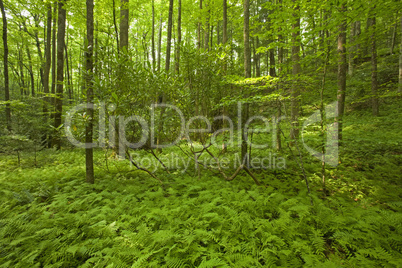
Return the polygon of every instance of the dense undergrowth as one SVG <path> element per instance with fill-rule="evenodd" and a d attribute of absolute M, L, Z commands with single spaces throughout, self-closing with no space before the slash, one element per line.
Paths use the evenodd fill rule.
<path fill-rule="evenodd" d="M 7 267 L 385 267 L 400 267 L 402 260 L 402 231 L 401 152 L 400 134 L 401 117 L 396 106 L 389 105 L 383 117 L 373 119 L 366 113 L 354 113 L 346 118 L 344 143 L 340 166 L 327 169 L 327 188 L 329 195 L 324 199 L 321 183 L 320 162 L 303 152 L 304 165 L 311 188 L 312 206 L 299 168 L 290 154 L 283 153 L 287 163 L 286 169 L 255 170 L 255 174 L 264 185 L 256 186 L 250 178 L 242 174 L 230 183 L 211 171 L 203 170 L 199 180 L 192 169 L 185 171 L 171 169 L 169 175 L 160 169 L 157 174 L 164 181 L 163 185 L 148 175 L 131 167 L 127 161 L 105 160 L 105 151 L 96 151 L 96 185 L 84 184 L 85 171 L 83 151 L 77 149 L 68 151 L 46 151 L 22 154 L 19 166 L 15 155 L 2 155 L 0 165 L 0 267 Z M 306 142 L 315 143 L 315 133 L 306 133 Z"/>

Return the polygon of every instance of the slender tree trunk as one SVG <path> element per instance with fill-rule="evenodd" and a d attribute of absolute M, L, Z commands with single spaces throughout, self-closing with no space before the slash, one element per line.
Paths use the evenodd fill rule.
<path fill-rule="evenodd" d="M 128 37 L 129 19 L 129 9 L 128 4 L 129 6 L 129 0 L 121 0 L 120 17 L 120 50 L 124 49 L 128 50 Z"/>
<path fill-rule="evenodd" d="M 360 61 L 361 63 L 362 54 L 361 43 L 359 40 L 359 39 L 361 35 L 361 21 L 356 21 L 355 34 L 355 40 L 357 40 L 355 47 L 355 57 L 354 62 L 356 66 Z"/>
<path fill-rule="evenodd" d="M 207 9 L 207 13 L 205 26 L 204 31 L 204 49 L 208 51 L 209 49 L 209 37 L 210 31 L 209 33 L 210 25 L 210 9 L 208 4 L 206 3 L 205 2 L 205 6 Z"/>
<path fill-rule="evenodd" d="M 69 98 L 69 101 L 71 105 L 73 99 L 72 94 L 71 86 L 70 73 L 69 59 L 68 48 L 68 33 L 66 33 L 67 41 L 65 47 L 65 60 L 66 68 L 67 86 L 67 90 Z"/>
<path fill-rule="evenodd" d="M 222 41 L 224 46 L 226 45 L 228 40 L 227 31 L 227 0 L 223 0 L 223 26 Z M 226 75 L 227 69 L 227 64 L 225 60 L 224 67 L 224 75 Z"/>
<path fill-rule="evenodd" d="M 394 49 L 396 41 L 396 37 L 397 33 L 398 24 L 397 21 L 394 25 L 391 39 L 390 54 L 393 55 L 394 53 Z"/>
<path fill-rule="evenodd" d="M 113 15 L 113 21 L 115 33 L 115 38 L 117 46 L 117 50 L 119 54 L 119 48 L 120 44 L 119 39 L 119 35 L 116 19 L 116 13 L 115 0 L 112 1 Z"/>
<path fill-rule="evenodd" d="M 39 71 L 40 77 L 40 81 L 42 85 L 44 84 L 43 75 L 43 71 L 45 63 L 43 60 L 43 57 L 41 47 L 41 43 L 39 39 L 38 33 L 38 29 L 42 26 L 40 26 L 39 16 L 37 15 L 34 16 L 36 30 L 35 28 L 34 32 L 35 40 L 40 63 L 40 67 Z M 39 85 L 37 90 L 39 91 Z"/>
<path fill-rule="evenodd" d="M 177 32 L 178 30 L 178 36 L 176 52 L 176 59 L 175 70 L 176 74 L 179 74 L 180 72 L 180 54 L 182 37 L 181 28 L 181 0 L 179 0 L 178 3 L 178 27 Z"/>
<path fill-rule="evenodd" d="M 338 125 L 339 135 L 338 137 L 340 141 L 342 140 L 343 118 L 345 107 L 346 82 L 347 65 L 346 42 L 346 30 L 347 24 L 345 12 L 346 12 L 346 5 L 342 3 L 341 8 L 341 12 L 344 17 L 341 22 L 339 26 L 338 43 L 338 93 L 337 97 L 338 105 L 338 115 L 336 119 Z"/>
<path fill-rule="evenodd" d="M 62 122 L 62 117 L 63 95 L 64 70 L 64 55 L 65 37 L 66 15 L 66 10 L 64 6 L 64 1 L 60 1 L 58 4 L 58 21 L 57 44 L 57 84 L 56 88 L 55 111 L 55 121 L 54 126 L 57 130 L 61 126 Z M 60 133 L 55 133 L 53 140 L 53 146 L 56 146 L 57 150 L 61 148 L 61 142 Z"/>
<path fill-rule="evenodd" d="M 155 45 L 155 11 L 154 0 L 152 0 L 152 35 L 151 39 L 152 45 L 152 70 L 155 71 L 156 65 Z"/>
<path fill-rule="evenodd" d="M 377 58 L 376 37 L 376 18 L 374 13 L 373 13 L 371 18 L 370 18 L 371 38 L 371 62 L 372 70 L 371 83 L 372 105 L 372 110 L 373 116 L 378 116 L 379 112 L 379 103 L 377 95 L 378 82 L 377 77 Z"/>
<path fill-rule="evenodd" d="M 270 49 L 269 51 L 270 65 L 270 75 L 271 77 L 275 77 L 277 76 L 276 74 L 276 70 L 275 65 L 276 67 L 275 60 L 275 54 L 274 49 Z"/>
<path fill-rule="evenodd" d="M 197 36 L 197 48 L 200 49 L 201 47 L 202 42 L 201 38 L 202 34 L 201 31 L 202 33 L 202 25 L 201 18 L 199 22 L 198 21 Z M 202 0 L 200 0 L 200 4 L 199 6 L 201 12 L 202 9 Z"/>
<path fill-rule="evenodd" d="M 218 20 L 216 29 L 217 37 L 217 45 L 219 45 L 221 41 L 220 32 L 220 21 Z"/>
<path fill-rule="evenodd" d="M 400 38 L 401 38 L 400 43 L 400 47 L 399 64 L 399 87 L 398 92 L 402 94 L 402 17 L 401 15 L 400 22 Z"/>
<path fill-rule="evenodd" d="M 249 30 L 250 0 L 244 0 L 244 26 L 243 30 L 244 38 L 244 70 L 245 78 L 251 78 L 251 58 L 250 41 L 249 43 L 250 35 Z M 249 155 L 247 150 L 248 146 L 247 142 L 248 140 L 248 130 L 245 129 L 245 122 L 247 122 L 249 114 L 249 105 L 250 104 L 246 103 L 242 112 L 242 118 L 243 122 L 242 129 L 242 140 L 241 151 L 242 163 L 248 167 L 249 167 Z"/>
<path fill-rule="evenodd" d="M 33 69 L 32 62 L 32 60 L 30 52 L 29 45 L 26 46 L 26 51 L 29 65 L 28 70 L 30 74 L 31 82 L 31 96 L 34 97 L 35 95 L 35 81 Z"/>
<path fill-rule="evenodd" d="M 173 17 L 173 8 L 174 0 L 170 0 L 169 5 L 168 25 L 167 40 L 166 58 L 165 65 L 165 70 L 167 77 L 169 74 L 170 67 L 171 41 L 172 37 Z M 163 129 L 163 121 L 162 121 L 165 110 L 165 107 L 162 107 L 160 115 L 159 125 L 158 126 L 157 141 L 157 145 L 161 145 L 160 144 L 162 140 L 161 134 Z M 166 101 L 166 97 L 164 93 L 162 93 L 159 97 L 159 103 L 164 104 Z M 161 150 L 159 147 L 158 149 L 159 153 Z"/>
<path fill-rule="evenodd" d="M 294 9 L 293 17 L 295 21 L 292 27 L 293 31 L 292 36 L 292 59 L 293 63 L 292 72 L 295 82 L 293 82 L 291 96 L 291 116 L 292 124 L 291 135 L 291 139 L 296 140 L 299 138 L 299 124 L 298 122 L 300 106 L 300 92 L 298 80 L 298 76 L 301 72 L 300 57 L 300 43 L 299 45 L 300 39 L 300 8 L 297 4 Z M 293 0 L 293 4 L 297 1 Z"/>
<path fill-rule="evenodd" d="M 162 13 L 161 13 L 160 17 L 159 30 L 158 43 L 157 54 L 158 52 L 157 67 L 158 71 L 161 71 L 161 52 L 162 36 Z"/>
<path fill-rule="evenodd" d="M 44 87 L 45 101 L 43 109 L 45 116 L 46 119 L 47 117 L 47 112 L 49 100 L 48 95 L 50 93 L 49 86 L 49 79 L 51 64 L 51 50 L 52 28 L 52 8 L 50 4 L 48 4 L 47 20 L 46 33 L 45 59 L 44 74 L 43 80 L 44 82 Z"/>
<path fill-rule="evenodd" d="M 51 74 L 52 78 L 51 92 L 54 97 L 56 85 L 56 73 L 57 69 L 56 62 L 56 32 L 57 26 L 56 28 L 57 22 L 57 4 L 55 1 L 53 11 L 53 20 L 52 39 L 52 70 Z M 53 96 L 51 99 L 52 104 L 54 105 L 55 103 L 55 99 Z"/>
<path fill-rule="evenodd" d="M 256 74 L 256 52 L 255 39 L 252 37 L 250 37 L 252 46 L 252 50 L 251 48 L 253 62 L 252 67 L 252 77 L 257 77 L 255 76 Z"/>
<path fill-rule="evenodd" d="M 284 39 L 281 33 L 283 28 L 279 27 L 278 32 L 279 32 L 278 37 L 278 41 L 279 45 L 278 50 L 278 71 L 280 76 L 282 76 L 283 75 L 282 70 L 283 70 L 284 58 L 284 53 L 283 44 L 283 39 Z M 280 11 L 282 11 L 282 0 L 278 0 L 279 8 Z M 279 108 L 280 110 L 280 105 Z"/>
<path fill-rule="evenodd" d="M 87 12 L 87 40 L 88 46 L 86 52 L 86 72 L 87 80 L 86 78 L 87 87 L 86 85 L 87 91 L 86 93 L 87 97 L 87 103 L 93 103 L 93 57 L 94 29 L 93 14 L 94 4 L 94 0 L 86 0 Z M 94 183 L 93 153 L 93 148 L 88 144 L 92 144 L 93 140 L 93 114 L 94 112 L 92 108 L 88 106 L 87 109 L 87 114 L 89 119 L 86 126 L 85 138 L 87 146 L 86 147 L 86 182 L 92 184 Z"/>
<path fill-rule="evenodd" d="M 261 75 L 260 58 L 261 58 L 259 53 L 257 52 L 256 51 L 255 58 L 256 73 L 256 77 L 260 77 Z M 259 38 L 260 37 L 256 36 L 256 49 L 260 48 L 259 47 Z"/>
<path fill-rule="evenodd" d="M 20 73 L 21 84 L 20 87 L 21 87 L 20 90 L 21 96 L 22 98 L 25 93 L 25 84 L 24 69 L 23 60 L 24 62 L 23 53 L 23 49 L 21 46 L 20 48 L 17 42 L 17 46 L 19 53 L 19 62 L 18 62 Z"/>
<path fill-rule="evenodd" d="M 44 119 L 46 123 L 49 117 L 48 114 L 48 110 L 50 106 L 50 100 L 49 96 L 48 96 L 50 92 L 49 85 L 49 79 L 51 64 L 52 59 L 51 58 L 51 51 L 52 29 L 52 7 L 50 3 L 48 5 L 46 35 L 45 58 L 44 75 L 43 79 L 44 93 L 45 94 L 43 107 Z M 51 145 L 49 137 L 45 134 L 43 138 L 43 140 L 44 144 L 45 143 L 47 139 L 47 146 L 50 147 Z"/>
<path fill-rule="evenodd" d="M 168 73 L 170 69 L 170 65 L 171 47 L 172 32 L 173 20 L 173 7 L 174 1 L 172 0 L 170 0 L 169 5 L 169 11 L 168 24 L 167 43 L 166 56 L 165 69 L 166 73 Z"/>
<path fill-rule="evenodd" d="M 352 22 L 354 23 L 351 23 L 351 27 L 350 42 L 352 45 L 349 50 L 349 69 L 348 67 L 349 75 L 351 76 L 353 75 L 355 62 L 355 46 L 352 44 L 356 42 L 355 38 L 356 34 L 356 22 Z"/>
<path fill-rule="evenodd" d="M 100 75 L 99 74 L 98 70 L 103 68 L 99 68 L 98 55 L 98 51 L 99 47 L 98 42 L 98 26 L 99 28 L 98 24 L 98 20 L 96 20 L 95 32 L 94 43 L 94 75 L 96 76 Z"/>
<path fill-rule="evenodd" d="M 3 0 L 0 0 L 0 7 L 2 15 L 3 23 L 3 44 L 4 50 L 3 59 L 4 75 L 5 97 L 5 101 L 9 101 L 10 100 L 9 91 L 9 79 L 8 58 L 8 52 L 9 54 L 8 45 L 8 37 L 7 20 L 3 2 Z M 8 131 L 11 131 L 11 108 L 9 102 L 8 104 L 7 102 L 5 111 L 6 121 Z"/>
<path fill-rule="evenodd" d="M 211 25 L 210 28 L 211 28 L 210 33 L 210 46 L 212 49 L 213 45 L 213 39 L 214 25 Z"/>

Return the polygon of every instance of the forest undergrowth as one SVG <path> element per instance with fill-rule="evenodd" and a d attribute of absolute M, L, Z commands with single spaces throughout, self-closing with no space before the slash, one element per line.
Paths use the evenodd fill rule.
<path fill-rule="evenodd" d="M 185 172 L 179 168 L 173 169 L 168 173 L 161 169 L 155 172 L 163 184 L 145 173 L 135 169 L 128 161 L 117 161 L 110 157 L 111 151 L 95 151 L 96 183 L 91 185 L 84 183 L 85 169 L 84 152 L 80 149 L 56 151 L 48 150 L 20 154 L 18 159 L 16 155 L 0 155 L 0 267 L 402 267 L 402 199 L 401 183 L 402 149 L 400 140 L 402 119 L 397 103 L 392 102 L 384 108 L 384 115 L 374 119 L 365 111 L 355 111 L 345 118 L 344 139 L 339 166 L 335 168 L 328 167 L 326 177 L 326 197 L 321 184 L 321 162 L 302 151 L 303 165 L 311 190 L 309 195 L 299 166 L 288 149 L 284 148 L 283 156 L 286 160 L 286 169 L 253 170 L 262 185 L 258 186 L 243 172 L 234 181 L 226 181 L 217 173 L 202 168 L 200 179 L 195 175 L 194 164 Z M 314 146 L 316 133 L 306 133 L 306 142 Z M 161 154 L 181 153 L 178 148 L 173 148 Z M 232 156 L 230 149 L 225 155 Z M 147 153 L 138 151 L 143 156 Z"/>

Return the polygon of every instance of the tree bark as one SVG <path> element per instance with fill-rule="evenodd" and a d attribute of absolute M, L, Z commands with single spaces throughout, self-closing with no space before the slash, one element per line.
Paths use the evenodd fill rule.
<path fill-rule="evenodd" d="M 54 97 L 56 85 L 56 73 L 57 69 L 56 64 L 56 43 L 57 15 L 57 5 L 55 1 L 53 9 L 53 20 L 52 39 L 52 70 L 51 75 L 52 79 L 51 92 Z M 55 103 L 55 99 L 53 96 L 51 99 L 52 104 L 54 105 Z"/>
<path fill-rule="evenodd" d="M 399 87 L 398 92 L 402 94 L 402 16 L 400 19 L 400 38 L 401 38 L 400 43 L 400 47 L 399 64 Z"/>
<path fill-rule="evenodd" d="M 157 51 L 158 55 L 157 64 L 157 70 L 160 71 L 161 69 L 161 51 L 162 35 L 162 14 L 161 12 L 160 19 L 159 28 L 158 45 Z"/>
<path fill-rule="evenodd" d="M 279 45 L 278 50 L 278 71 L 280 76 L 284 75 L 282 73 L 282 71 L 284 62 L 283 58 L 284 52 L 283 45 L 282 43 L 284 38 L 283 37 L 281 33 L 282 29 L 280 26 L 278 30 L 280 34 L 278 34 L 278 41 Z M 279 10 L 282 11 L 282 0 L 279 0 L 278 2 L 279 6 Z"/>
<path fill-rule="evenodd" d="M 166 73 L 168 73 L 170 69 L 171 43 L 172 35 L 173 17 L 173 0 L 170 0 L 169 5 L 169 11 L 168 24 L 167 43 L 166 56 L 165 69 Z"/>
<path fill-rule="evenodd" d="M 201 47 L 202 42 L 201 37 L 202 36 L 201 31 L 202 26 L 201 17 L 199 23 L 198 21 L 197 34 L 197 48 L 200 49 Z M 200 4 L 199 6 L 201 12 L 202 9 L 202 0 L 200 0 Z"/>
<path fill-rule="evenodd" d="M 208 6 L 206 2 L 205 6 L 207 9 L 207 14 L 205 26 L 204 31 L 204 48 L 207 52 L 209 49 L 209 37 L 210 31 L 209 33 L 210 23 L 210 11 L 209 4 Z"/>
<path fill-rule="evenodd" d="M 341 16 L 343 16 L 342 20 L 339 26 L 338 43 L 337 47 L 338 53 L 338 75 L 337 73 L 338 83 L 337 103 L 338 117 L 337 115 L 336 120 L 338 127 L 338 137 L 340 141 L 342 140 L 343 118 L 345 107 L 346 82 L 347 67 L 346 40 L 346 32 L 347 24 L 345 12 L 346 12 L 346 4 L 341 4 Z"/>
<path fill-rule="evenodd" d="M 31 96 L 34 97 L 35 95 L 35 81 L 33 69 L 32 62 L 32 60 L 30 52 L 29 45 L 26 46 L 26 50 L 28 61 L 28 70 L 30 74 L 31 82 L 30 80 L 31 86 Z"/>
<path fill-rule="evenodd" d="M 128 50 L 128 39 L 129 19 L 129 0 L 121 0 L 120 17 L 120 51 L 124 49 L 125 49 L 127 53 Z"/>
<path fill-rule="evenodd" d="M 276 77 L 277 75 L 276 76 L 275 59 L 275 54 L 274 49 L 270 49 L 269 51 L 270 65 L 270 76 L 272 77 Z"/>
<path fill-rule="evenodd" d="M 178 3 L 178 30 L 177 28 L 178 34 L 177 44 L 176 53 L 176 58 L 175 71 L 177 75 L 180 73 L 180 54 L 182 37 L 181 28 L 181 0 L 179 0 Z"/>
<path fill-rule="evenodd" d="M 351 46 L 349 50 L 349 66 L 348 71 L 350 76 L 352 76 L 354 71 L 355 61 L 355 47 L 353 46 Z M 355 38 L 356 34 L 356 22 L 355 22 L 351 23 L 351 24 L 350 43 L 352 44 L 356 42 Z"/>
<path fill-rule="evenodd" d="M 4 77 L 5 97 L 5 101 L 9 101 L 10 100 L 9 91 L 9 79 L 8 58 L 8 52 L 9 54 L 8 45 L 8 36 L 7 21 L 3 0 L 0 0 L 0 7 L 2 15 L 3 23 L 3 42 L 4 52 L 3 57 Z M 10 131 L 12 130 L 11 125 L 11 108 L 9 103 L 7 103 L 6 106 L 5 112 L 7 129 Z"/>
<path fill-rule="evenodd" d="M 376 37 L 376 19 L 375 14 L 372 14 L 372 17 L 370 18 L 371 38 L 371 65 L 372 69 L 371 82 L 372 106 L 372 112 L 373 116 L 378 116 L 379 112 L 379 103 L 377 95 L 378 84 L 377 73 L 377 58 Z"/>
<path fill-rule="evenodd" d="M 94 4 L 94 0 L 86 0 L 87 14 L 87 42 L 88 46 L 86 50 L 86 72 L 87 80 L 86 78 L 87 85 L 86 87 L 87 103 L 90 104 L 93 102 L 93 56 L 94 34 L 94 22 L 93 14 Z M 92 184 L 94 183 L 93 153 L 93 147 L 88 145 L 93 143 L 93 118 L 94 112 L 92 108 L 88 106 L 87 108 L 88 122 L 87 120 L 86 130 L 85 134 L 86 136 L 85 140 L 87 145 L 85 150 L 86 154 L 86 182 Z"/>
<path fill-rule="evenodd" d="M 39 58 L 40 63 L 40 67 L 39 71 L 41 84 L 43 85 L 44 82 L 43 77 L 43 71 L 45 63 L 43 60 L 42 52 L 41 47 L 41 43 L 39 39 L 38 33 L 38 29 L 42 26 L 40 26 L 39 15 L 34 15 L 35 25 L 34 35 L 36 43 L 37 50 Z M 39 92 L 39 88 L 38 86 L 38 90 Z"/>
<path fill-rule="evenodd" d="M 243 30 L 244 40 L 244 72 L 245 78 L 251 78 L 251 60 L 250 37 L 249 28 L 250 4 L 250 0 L 244 0 L 244 26 Z M 244 106 L 244 110 L 242 110 L 242 117 L 243 123 L 241 133 L 242 131 L 242 140 L 241 151 L 242 165 L 249 167 L 249 154 L 247 149 L 248 147 L 248 130 L 245 129 L 245 122 L 247 122 L 249 114 L 249 105 L 247 102 Z"/>
<path fill-rule="evenodd" d="M 119 36 L 118 29 L 116 19 L 116 15 L 115 0 L 112 1 L 112 5 L 113 13 L 112 11 L 113 17 L 113 21 L 115 33 L 115 38 L 117 46 L 117 50 L 119 54 L 119 45 L 120 47 Z"/>
<path fill-rule="evenodd" d="M 155 46 L 155 13 L 154 0 L 152 0 L 152 35 L 151 39 L 152 45 L 152 70 L 155 71 L 156 63 Z"/>
<path fill-rule="evenodd" d="M 65 47 L 65 57 L 66 71 L 67 83 L 67 87 L 68 97 L 71 105 L 73 99 L 71 86 L 70 73 L 69 59 L 68 46 L 68 33 L 66 33 L 67 39 Z"/>
<path fill-rule="evenodd" d="M 52 7 L 50 3 L 49 3 L 47 7 L 48 8 L 47 17 L 46 35 L 45 58 L 44 73 L 43 80 L 44 94 L 45 94 L 43 106 L 44 121 L 47 122 L 48 118 L 49 118 L 48 114 L 48 110 L 50 106 L 50 100 L 49 95 L 50 91 L 49 84 L 49 78 L 52 58 L 51 60 L 51 51 L 52 29 Z M 43 137 L 43 144 L 44 142 L 45 144 L 47 140 L 47 146 L 50 147 L 51 145 L 49 137 L 48 138 L 46 134 Z"/>
<path fill-rule="evenodd" d="M 22 98 L 25 93 L 26 95 L 25 90 L 25 82 L 24 71 L 24 67 L 23 60 L 24 62 L 23 53 L 23 43 L 21 48 L 17 42 L 17 48 L 19 52 L 18 51 L 19 57 L 19 62 L 18 62 L 20 74 L 21 83 L 20 84 L 20 93 Z"/>
<path fill-rule="evenodd" d="M 391 38 L 390 53 L 392 56 L 394 53 L 394 49 L 396 41 L 396 37 L 397 33 L 398 23 L 396 22 L 393 28 L 393 30 Z"/>
<path fill-rule="evenodd" d="M 58 130 L 62 123 L 62 117 L 63 95 L 64 69 L 64 55 L 65 37 L 66 15 L 66 10 L 64 6 L 64 1 L 60 1 L 58 4 L 58 20 L 57 43 L 57 83 L 56 87 L 55 110 L 55 116 L 54 127 Z M 61 149 L 61 142 L 60 133 L 55 133 L 53 140 L 53 144 L 57 149 Z"/>
<path fill-rule="evenodd" d="M 257 52 L 259 51 L 256 52 L 255 57 L 256 74 L 256 77 L 260 77 L 261 75 L 260 58 L 261 58 L 259 53 Z M 258 50 L 259 47 L 259 38 L 260 37 L 256 36 L 256 50 Z"/>
<path fill-rule="evenodd" d="M 48 96 L 50 92 L 49 87 L 49 79 L 51 64 L 51 50 L 52 28 L 52 8 L 50 4 L 48 4 L 46 34 L 45 59 L 44 74 L 43 80 L 44 82 L 43 86 L 44 86 L 45 101 L 43 109 L 45 118 L 47 118 L 48 103 L 50 102 Z"/>
<path fill-rule="evenodd" d="M 228 38 L 227 33 L 227 0 L 223 0 L 223 27 L 222 40 L 224 47 L 227 43 Z M 226 75 L 227 71 L 227 65 L 226 60 L 223 67 L 224 71 L 224 75 Z"/>
<path fill-rule="evenodd" d="M 297 140 L 299 137 L 299 125 L 298 121 L 300 105 L 300 91 L 298 82 L 298 76 L 301 72 L 300 57 L 300 43 L 299 45 L 300 39 L 300 5 L 296 4 L 296 0 L 293 0 L 294 5 L 295 4 L 293 16 L 295 22 L 292 26 L 293 31 L 292 36 L 292 62 L 293 60 L 292 72 L 295 82 L 293 82 L 291 93 L 291 113 L 292 127 L 290 135 L 292 140 Z"/>

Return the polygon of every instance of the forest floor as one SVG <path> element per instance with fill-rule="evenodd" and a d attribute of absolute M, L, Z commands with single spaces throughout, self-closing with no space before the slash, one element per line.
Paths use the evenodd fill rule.
<path fill-rule="evenodd" d="M 383 104 L 380 118 L 372 118 L 368 110 L 354 111 L 346 116 L 340 162 L 336 168 L 327 167 L 326 186 L 328 195 L 324 196 L 321 180 L 321 162 L 303 151 L 303 166 L 312 192 L 308 196 L 302 170 L 290 151 L 285 147 L 282 155 L 286 160 L 286 168 L 253 170 L 255 176 L 264 184 L 258 187 L 246 173 L 242 173 L 232 181 L 226 181 L 219 173 L 202 169 L 199 179 L 192 163 L 186 171 L 177 167 L 171 168 L 169 174 L 159 168 L 155 173 L 163 183 L 136 169 L 127 161 L 118 161 L 110 158 L 111 151 L 95 151 L 95 185 L 85 184 L 85 166 L 84 151 L 79 149 L 56 151 L 20 152 L 20 162 L 15 155 L 0 155 L 0 267 L 388 267 L 402 267 L 402 142 L 402 113 L 398 103 Z M 177 147 L 163 152 L 161 158 L 182 153 Z M 316 133 L 310 133 L 310 146 L 316 145 Z M 144 159 L 147 154 L 139 150 L 137 159 Z M 231 156 L 234 152 L 229 149 L 226 155 Z M 267 153 L 255 151 L 255 155 Z"/>

